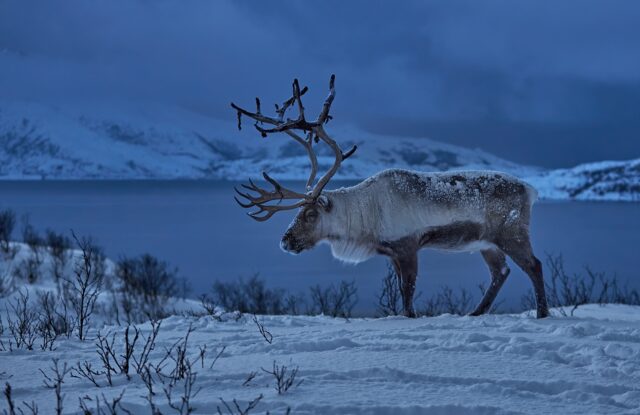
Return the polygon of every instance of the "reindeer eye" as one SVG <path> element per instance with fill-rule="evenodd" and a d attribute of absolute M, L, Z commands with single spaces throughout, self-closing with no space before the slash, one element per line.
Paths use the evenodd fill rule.
<path fill-rule="evenodd" d="M 314 222 L 317 218 L 318 216 L 318 212 L 314 209 L 312 209 L 305 212 L 305 219 L 310 222 Z"/>

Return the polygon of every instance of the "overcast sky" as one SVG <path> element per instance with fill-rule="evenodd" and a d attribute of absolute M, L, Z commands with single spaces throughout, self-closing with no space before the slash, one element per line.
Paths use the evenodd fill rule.
<path fill-rule="evenodd" d="M 602 159 L 640 158 L 640 1 L 335 1 L 107 0 L 99 1 L 77 0 L 52 1 L 0 0 L 0 98 L 54 102 L 69 100 L 153 100 L 182 106 L 214 117 L 234 119 L 228 101 L 248 103 L 258 94 L 266 104 L 284 99 L 295 76 L 311 88 L 306 105 L 314 110 L 325 96 L 329 74 L 336 73 L 338 93 L 333 112 L 337 121 L 354 123 L 367 130 L 392 135 L 425 136 L 441 141 L 481 148 L 517 162 L 555 167 Z"/>

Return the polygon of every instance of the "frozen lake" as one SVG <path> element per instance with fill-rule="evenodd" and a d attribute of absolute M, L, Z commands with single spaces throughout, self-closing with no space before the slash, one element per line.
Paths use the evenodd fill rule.
<path fill-rule="evenodd" d="M 32 223 L 40 232 L 47 228 L 67 233 L 72 227 L 79 235 L 91 235 L 111 258 L 148 252 L 178 267 L 181 274 L 190 281 L 194 295 L 207 291 L 214 280 L 230 280 L 259 273 L 271 287 L 283 287 L 295 292 L 306 291 L 309 286 L 343 280 L 355 280 L 358 288 L 360 310 L 373 309 L 374 295 L 386 270 L 386 259 L 378 257 L 356 266 L 343 264 L 333 259 L 326 245 L 297 256 L 285 254 L 279 248 L 279 239 L 294 215 L 283 211 L 264 223 L 253 222 L 233 200 L 233 183 L 200 181 L 80 181 L 44 182 L 0 182 L 0 207 L 14 209 L 19 215 L 28 214 Z M 544 261 L 545 253 L 563 254 L 568 271 L 580 271 L 585 264 L 596 270 L 614 273 L 634 287 L 640 288 L 638 261 L 640 241 L 640 204 L 621 203 L 554 202 L 538 202 L 534 207 L 532 227 L 533 246 L 538 257 Z M 422 250 L 417 291 L 424 292 L 418 304 L 440 285 L 447 284 L 453 287 L 466 287 L 476 294 L 478 282 L 488 282 L 489 275 L 479 254 L 453 254 Z M 530 285 L 527 277 L 512 265 L 512 273 L 500 294 L 506 306 L 519 305 L 521 296 Z M 20 237 L 18 224 L 14 238 Z M 334 183 L 335 188 L 346 183 Z"/>

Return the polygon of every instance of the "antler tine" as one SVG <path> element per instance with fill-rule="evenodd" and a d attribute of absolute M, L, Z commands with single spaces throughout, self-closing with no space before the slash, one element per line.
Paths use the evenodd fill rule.
<path fill-rule="evenodd" d="M 357 150 L 356 145 L 344 154 L 336 142 L 328 136 L 323 127 L 331 118 L 330 109 L 335 97 L 335 75 L 331 75 L 329 86 L 329 94 L 325 100 L 321 112 L 315 121 L 310 122 L 305 119 L 305 110 L 301 98 L 308 90 L 306 86 L 301 89 L 298 80 L 294 79 L 292 86 L 292 96 L 280 106 L 276 105 L 277 118 L 262 115 L 261 110 L 261 101 L 256 97 L 256 112 L 247 111 L 233 103 L 231 105 L 238 115 L 238 127 L 241 128 L 241 116 L 245 115 L 256 121 L 254 126 L 265 138 L 269 133 L 284 132 L 306 148 L 311 164 L 311 170 L 306 185 L 307 194 L 303 194 L 288 189 L 264 172 L 263 179 L 273 186 L 273 190 L 269 191 L 259 187 L 250 179 L 248 185 L 242 184 L 243 188 L 258 194 L 246 193 L 234 188 L 240 197 L 246 199 L 246 203 L 235 197 L 236 203 L 245 208 L 255 207 L 259 210 L 248 214 L 257 221 L 264 221 L 270 218 L 276 211 L 294 209 L 316 200 L 324 188 L 340 167 L 341 163 L 353 154 Z M 313 149 L 314 140 L 317 144 L 319 139 L 326 143 L 335 152 L 335 160 L 333 165 L 320 179 L 313 188 L 318 169 L 317 156 Z M 285 119 L 286 111 L 296 103 L 298 107 L 298 119 Z M 285 199 L 295 199 L 299 201 L 291 205 L 282 205 L 278 204 Z M 305 139 L 299 136 L 293 130 L 301 130 L 308 134 Z M 258 124 L 269 124 L 273 128 L 265 128 Z M 267 204 L 270 202 L 277 202 L 277 204 Z"/>
<path fill-rule="evenodd" d="M 278 107 L 276 103 L 276 113 L 277 111 L 279 117 L 278 118 L 280 122 L 284 122 L 284 116 L 289 107 L 296 101 L 296 97 L 295 90 L 293 96 L 286 100 L 282 105 L 282 107 Z M 304 86 L 302 90 L 299 90 L 298 98 L 305 94 L 308 90 L 308 87 Z"/>
<path fill-rule="evenodd" d="M 338 170 L 342 162 L 352 155 L 357 150 L 357 146 L 355 145 L 348 151 L 345 153 L 341 150 L 338 144 L 331 138 L 328 135 L 324 130 L 324 128 L 320 126 L 315 128 L 314 130 L 319 138 L 324 142 L 334 151 L 335 157 L 334 165 L 323 175 L 314 188 L 310 195 L 311 199 L 316 199 L 321 193 L 323 189 Z"/>
<path fill-rule="evenodd" d="M 355 145 L 345 153 L 341 150 L 339 146 L 326 132 L 323 126 L 331 117 L 329 114 L 330 108 L 335 97 L 335 74 L 332 73 L 329 84 L 329 94 L 324 102 L 322 110 L 315 123 L 313 130 L 317 137 L 327 144 L 334 152 L 335 156 L 335 161 L 331 168 L 324 174 L 310 193 L 310 197 L 315 200 L 321 193 L 330 180 L 337 172 L 342 162 L 351 156 L 357 150 L 357 146 Z"/>
<path fill-rule="evenodd" d="M 311 170 L 305 187 L 307 191 L 310 191 L 315 179 L 317 172 L 318 166 L 317 157 L 313 149 L 313 132 L 309 132 L 306 139 L 304 139 L 289 129 L 284 132 L 287 134 L 304 147 L 307 152 L 310 162 L 311 166 Z"/>
<path fill-rule="evenodd" d="M 308 192 L 312 190 L 312 187 L 316 177 L 318 165 L 317 158 L 315 153 L 312 148 L 313 144 L 313 132 L 309 132 L 306 140 L 305 141 L 305 148 L 307 149 L 311 164 L 311 171 L 308 178 L 306 185 L 306 189 Z"/>
<path fill-rule="evenodd" d="M 254 195 L 240 191 L 238 188 L 234 187 L 235 192 L 241 197 L 248 201 L 244 202 L 234 196 L 235 201 L 243 208 L 251 208 L 256 207 L 259 211 L 251 212 L 248 215 L 259 221 L 263 221 L 269 219 L 276 211 L 296 209 L 310 201 L 308 195 L 299 193 L 288 189 L 284 187 L 274 179 L 270 177 L 267 173 L 263 172 L 263 176 L 266 181 L 272 185 L 274 189 L 272 191 L 268 191 L 258 186 L 249 178 L 249 185 L 245 184 L 241 184 L 242 188 L 258 193 L 258 195 Z M 291 205 L 280 205 L 279 203 L 286 199 L 293 199 L 299 201 Z M 276 205 L 268 205 L 267 203 L 277 201 Z M 265 215 L 259 215 L 264 212 L 268 213 Z"/>
<path fill-rule="evenodd" d="M 258 98 L 256 98 L 256 101 L 258 112 L 254 113 L 246 110 L 238 106 L 232 102 L 231 107 L 237 111 L 238 115 L 238 126 L 240 130 L 241 125 L 240 123 L 241 115 L 245 115 L 259 122 L 268 123 L 268 124 L 277 125 L 281 123 L 278 120 L 264 115 L 260 113 L 260 107 Z"/>
<path fill-rule="evenodd" d="M 262 222 L 267 220 L 277 212 L 279 211 L 296 209 L 304 205 L 308 201 L 304 200 L 297 203 L 293 205 L 284 206 L 262 205 L 255 205 L 259 209 L 256 211 L 247 213 L 250 217 L 257 221 Z M 263 212 L 268 212 L 261 216 L 260 216 Z"/>
<path fill-rule="evenodd" d="M 298 102 L 299 115 L 298 120 L 305 120 L 304 113 L 304 107 L 301 100 L 301 93 L 299 83 L 297 77 L 293 82 L 293 95 L 294 99 Z"/>
<path fill-rule="evenodd" d="M 329 94 L 325 100 L 322 110 L 317 119 L 316 124 L 321 126 L 327 122 L 332 118 L 329 114 L 330 108 L 335 97 L 335 74 L 332 74 L 330 78 L 329 89 L 330 90 Z"/>

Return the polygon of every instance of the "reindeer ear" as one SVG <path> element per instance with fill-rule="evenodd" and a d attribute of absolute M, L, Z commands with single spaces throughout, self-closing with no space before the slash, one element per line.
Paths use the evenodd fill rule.
<path fill-rule="evenodd" d="M 324 195 L 320 195 L 318 198 L 318 205 L 328 212 L 332 209 L 332 204 L 328 197 Z"/>

